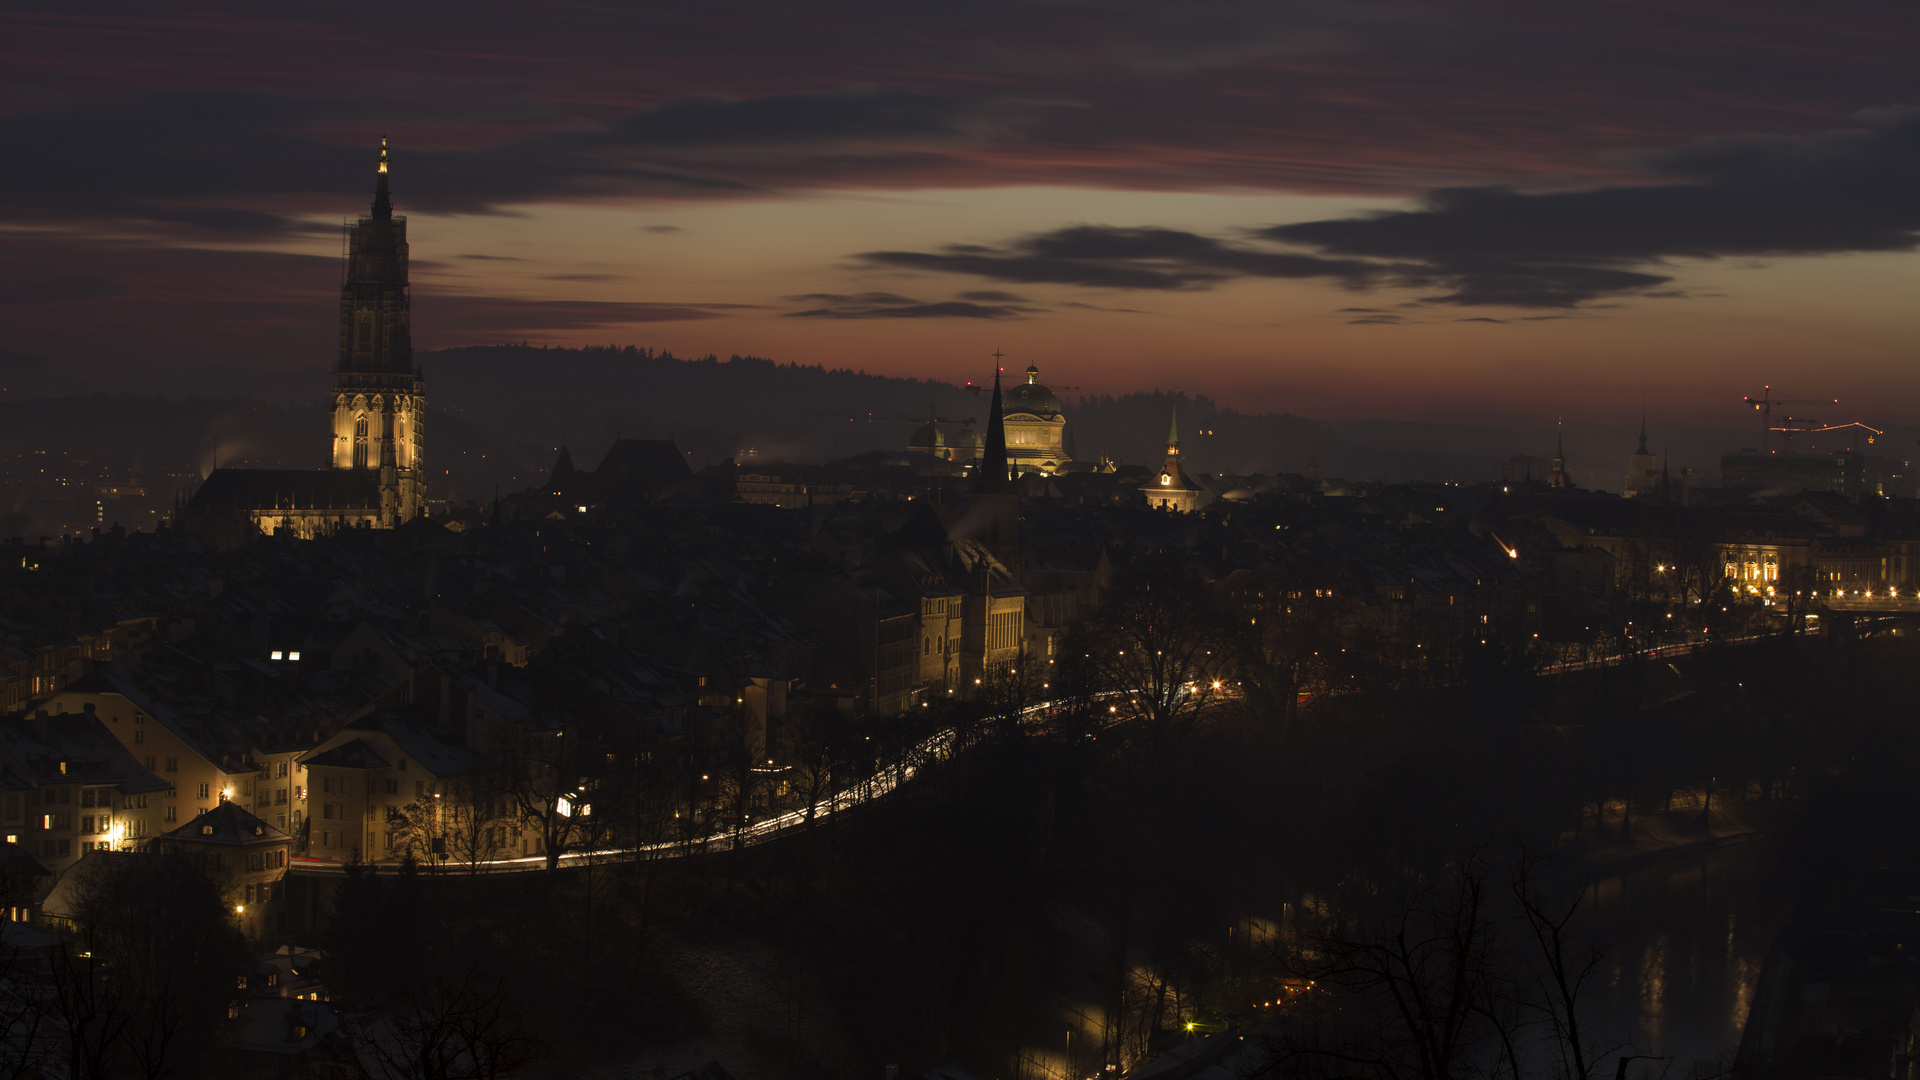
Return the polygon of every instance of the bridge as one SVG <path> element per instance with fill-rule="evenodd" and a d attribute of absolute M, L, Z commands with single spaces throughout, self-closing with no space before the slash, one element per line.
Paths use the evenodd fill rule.
<path fill-rule="evenodd" d="M 901 756 L 899 762 L 824 798 L 814 804 L 697 837 L 614 848 L 596 848 L 565 852 L 557 859 L 556 868 L 684 857 L 759 845 L 814 823 L 882 799 L 913 779 L 926 763 L 950 757 L 957 748 L 958 732 L 951 728 L 935 733 Z M 437 860 L 420 862 L 421 870 L 439 875 L 522 873 L 547 870 L 547 855 L 530 855 L 470 861 Z M 290 859 L 289 876 L 338 876 L 347 873 L 347 861 L 297 856 Z M 1047 701 L 1021 709 L 1023 723 L 1033 723 L 1061 707 L 1063 702 Z M 398 859 L 367 861 L 361 865 L 389 871 L 401 865 Z M 1130 692 L 1112 691 L 1093 696 L 1096 702 L 1127 697 Z M 1115 707 L 1108 727 L 1132 717 L 1134 709 L 1121 714 Z"/>

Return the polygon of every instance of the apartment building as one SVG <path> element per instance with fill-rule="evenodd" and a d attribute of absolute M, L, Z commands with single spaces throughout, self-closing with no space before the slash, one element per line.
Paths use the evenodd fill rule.
<path fill-rule="evenodd" d="M 31 717 L 17 716 L 0 719 L 0 839 L 25 851 L 52 873 L 59 874 L 93 850 L 118 850 L 158 835 L 163 829 L 168 785 L 132 757 L 91 710 L 54 716 L 42 710 Z"/>

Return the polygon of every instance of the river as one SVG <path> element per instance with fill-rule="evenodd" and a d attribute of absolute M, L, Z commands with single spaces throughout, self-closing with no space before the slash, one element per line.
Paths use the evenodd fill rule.
<path fill-rule="evenodd" d="M 1685 1076 L 1690 1064 L 1728 1055 L 1737 1047 L 1764 957 L 1788 918 L 1790 901 L 1761 841 L 1690 856 L 1679 856 L 1595 880 L 1590 889 L 1591 923 L 1607 955 L 1593 1000 L 1592 1018 L 1611 1043 L 1631 1039 L 1632 1052 L 1668 1056 L 1670 1077 Z"/>

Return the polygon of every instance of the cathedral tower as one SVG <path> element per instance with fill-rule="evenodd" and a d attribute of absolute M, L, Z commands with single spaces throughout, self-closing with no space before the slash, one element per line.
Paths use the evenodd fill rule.
<path fill-rule="evenodd" d="M 334 469 L 378 471 L 380 524 L 392 527 L 424 512 L 426 498 L 423 470 L 424 422 L 424 382 L 412 359 L 406 218 L 393 214 L 388 184 L 388 150 L 383 137 L 378 166 L 376 192 L 370 212 L 351 227 L 341 290 L 338 358 L 335 372 L 334 429 L 330 463 Z"/>

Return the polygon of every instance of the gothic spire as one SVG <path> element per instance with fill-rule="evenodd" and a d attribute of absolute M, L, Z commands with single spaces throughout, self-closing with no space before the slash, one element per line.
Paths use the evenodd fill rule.
<path fill-rule="evenodd" d="M 1648 455 L 1647 441 L 1646 414 L 1643 408 L 1642 424 L 1641 423 L 1637 453 L 1639 455 Z"/>
<path fill-rule="evenodd" d="M 1179 445 L 1179 439 L 1177 419 L 1177 400 L 1173 404 L 1168 439 L 1169 452 L 1176 452 Z"/>
<path fill-rule="evenodd" d="M 377 172 L 378 176 L 375 196 L 371 216 L 376 220 L 391 220 L 393 216 L 389 193 L 388 180 L 389 167 L 387 138 L 382 135 L 380 153 Z"/>
<path fill-rule="evenodd" d="M 1008 463 L 1006 436 L 1003 419 L 1003 403 L 999 355 L 996 351 L 996 368 L 983 455 L 979 473 L 981 479 L 993 481 L 1007 481 L 1011 478 Z"/>

